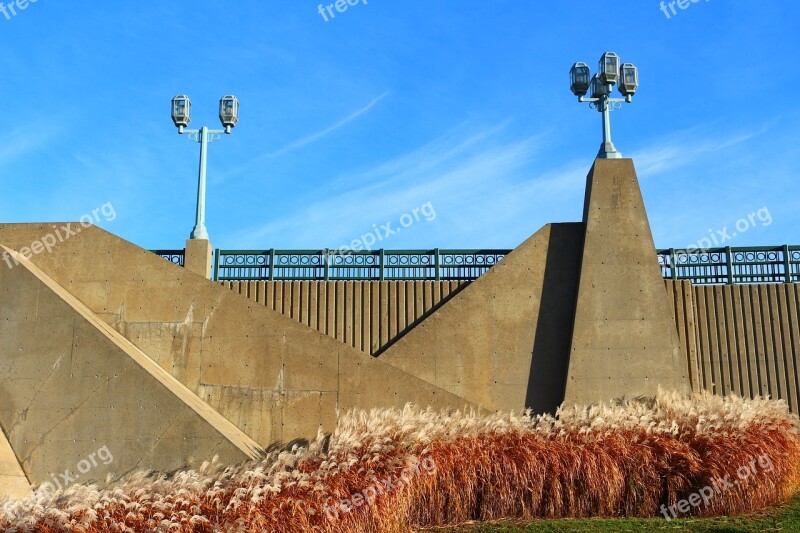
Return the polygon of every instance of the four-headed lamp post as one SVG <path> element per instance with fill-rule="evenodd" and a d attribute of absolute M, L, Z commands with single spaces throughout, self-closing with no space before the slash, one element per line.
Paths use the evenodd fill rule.
<path fill-rule="evenodd" d="M 578 96 L 579 102 L 588 102 L 591 108 L 595 108 L 602 113 L 603 135 L 603 141 L 597 158 L 621 158 L 622 154 L 616 150 L 611 138 L 610 117 L 610 111 L 621 108 L 622 102 L 630 103 L 638 87 L 638 69 L 631 63 L 620 64 L 620 58 L 614 52 L 606 52 L 601 56 L 597 73 L 590 77 L 590 71 L 589 66 L 581 62 L 575 63 L 570 70 L 570 88 L 574 95 Z M 611 98 L 613 87 L 619 82 L 619 91 L 625 98 Z M 584 97 L 591 88 L 591 98 Z"/>
<path fill-rule="evenodd" d="M 223 96 L 219 104 L 219 118 L 224 128 L 223 130 L 212 130 L 205 126 L 197 130 L 191 130 L 185 129 L 191 121 L 191 101 L 187 95 L 179 95 L 172 99 L 172 119 L 180 134 L 188 134 L 192 140 L 200 143 L 200 157 L 197 200 L 196 221 L 194 228 L 191 233 L 190 239 L 201 239 L 208 240 L 208 233 L 205 226 L 205 203 L 207 156 L 207 145 L 220 138 L 221 134 L 230 134 L 232 129 L 238 122 L 239 101 L 234 95 Z"/>

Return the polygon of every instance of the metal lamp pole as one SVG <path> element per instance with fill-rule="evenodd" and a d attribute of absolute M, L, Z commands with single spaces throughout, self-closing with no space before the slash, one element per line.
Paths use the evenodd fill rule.
<path fill-rule="evenodd" d="M 207 160 L 208 144 L 221 138 L 221 134 L 229 134 L 238 121 L 238 101 L 235 96 L 225 96 L 220 101 L 220 119 L 225 129 L 220 130 L 210 129 L 204 126 L 197 130 L 191 130 L 185 129 L 191 120 L 190 115 L 191 103 L 188 96 L 180 95 L 173 98 L 172 109 L 172 118 L 178 128 L 179 134 L 186 134 L 192 140 L 200 143 L 200 155 L 196 215 L 195 225 L 190 235 L 190 239 L 203 239 L 208 240 L 209 236 L 205 224 L 205 215 L 207 172 Z"/>
<path fill-rule="evenodd" d="M 200 143 L 200 155 L 196 214 L 196 220 L 195 225 L 190 235 L 191 239 L 207 239 L 209 238 L 205 223 L 206 186 L 207 182 L 207 152 L 209 143 L 219 139 L 222 133 L 230 133 L 230 131 L 220 130 L 212 130 L 205 126 L 197 130 L 179 130 L 179 134 L 187 134 L 191 140 L 195 141 Z"/>
<path fill-rule="evenodd" d="M 575 63 L 570 71 L 571 91 L 577 96 L 579 102 L 586 103 L 602 113 L 602 143 L 597 158 L 622 158 L 622 154 L 618 152 L 612 141 L 610 119 L 610 112 L 621 108 L 622 103 L 631 103 L 638 86 L 638 70 L 633 64 L 627 63 L 620 65 L 619 57 L 614 52 L 606 52 L 601 56 L 599 64 L 599 72 L 590 78 L 589 66 L 584 63 Z M 612 98 L 611 94 L 614 86 L 619 81 L 619 91 L 625 98 Z M 591 87 L 591 97 L 585 96 Z"/>

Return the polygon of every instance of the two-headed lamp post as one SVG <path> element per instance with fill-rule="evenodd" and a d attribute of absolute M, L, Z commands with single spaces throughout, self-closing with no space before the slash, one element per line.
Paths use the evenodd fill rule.
<path fill-rule="evenodd" d="M 638 87 L 638 69 L 631 63 L 620 64 L 620 58 L 614 52 L 606 52 L 601 56 L 598 67 L 598 72 L 590 77 L 590 71 L 589 66 L 581 62 L 575 63 L 570 70 L 570 88 L 574 95 L 578 96 L 579 102 L 588 102 L 590 106 L 602 113 L 603 133 L 603 141 L 597 158 L 621 158 L 622 154 L 616 150 L 611 138 L 610 117 L 610 111 L 621 108 L 622 102 L 630 103 Z M 611 98 L 613 87 L 619 82 L 619 91 L 625 98 Z M 591 88 L 591 98 L 584 97 Z"/>
<path fill-rule="evenodd" d="M 224 128 L 223 130 L 212 130 L 205 126 L 197 130 L 191 130 L 185 129 L 191 121 L 191 101 L 187 95 L 179 95 L 172 99 L 172 119 L 180 134 L 188 134 L 192 140 L 200 143 L 200 157 L 197 201 L 196 222 L 189 239 L 203 239 L 208 240 L 208 233 L 205 226 L 205 202 L 207 158 L 207 145 L 220 138 L 221 134 L 230 134 L 233 127 L 238 123 L 239 100 L 233 95 L 224 96 L 219 102 L 219 118 Z"/>

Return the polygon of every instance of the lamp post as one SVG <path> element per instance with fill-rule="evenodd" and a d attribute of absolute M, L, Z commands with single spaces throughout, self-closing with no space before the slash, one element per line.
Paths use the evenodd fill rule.
<path fill-rule="evenodd" d="M 191 101 L 187 95 L 179 95 L 172 99 L 172 119 L 180 134 L 187 134 L 192 140 L 200 143 L 200 155 L 196 218 L 196 222 L 189 239 L 203 239 L 208 240 L 208 233 L 205 226 L 205 204 L 207 161 L 207 147 L 209 143 L 219 139 L 222 134 L 230 134 L 233 127 L 237 124 L 239 103 L 235 96 L 229 95 L 222 97 L 219 104 L 219 117 L 224 129 L 220 130 L 214 130 L 204 126 L 198 130 L 191 130 L 185 129 L 191 121 Z"/>
<path fill-rule="evenodd" d="M 581 62 L 575 63 L 570 70 L 570 88 L 574 95 L 578 96 L 579 102 L 588 102 L 590 106 L 602 113 L 603 139 L 597 158 L 621 158 L 622 154 L 616 150 L 611 138 L 610 111 L 621 108 L 623 102 L 630 103 L 638 87 L 638 69 L 631 63 L 620 64 L 620 58 L 614 52 L 606 52 L 601 56 L 598 67 L 598 72 L 590 78 L 590 71 L 589 66 Z M 614 86 L 619 81 L 619 91 L 625 98 L 612 98 L 611 94 Z M 584 97 L 591 88 L 591 98 Z"/>

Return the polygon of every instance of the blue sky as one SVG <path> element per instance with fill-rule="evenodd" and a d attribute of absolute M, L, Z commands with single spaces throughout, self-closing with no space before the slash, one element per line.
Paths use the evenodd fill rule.
<path fill-rule="evenodd" d="M 485 2 L 367 0 L 325 21 L 313 1 L 73 2 L 41 0 L 7 18 L 0 13 L 0 79 L 7 104 L 0 116 L 0 222 L 72 221 L 111 201 L 117 216 L 101 226 L 145 248 L 182 248 L 194 224 L 199 146 L 178 135 L 169 117 L 170 99 L 181 92 L 192 96 L 194 126 L 218 127 L 217 106 L 221 95 L 235 93 L 241 101 L 240 123 L 231 134 L 210 146 L 207 223 L 213 246 L 225 248 L 336 248 L 390 221 L 395 229 L 402 215 L 430 202 L 436 213 L 383 240 L 386 249 L 515 247 L 545 223 L 581 219 L 585 177 L 600 144 L 600 114 L 577 102 L 568 89 L 568 70 L 574 61 L 588 62 L 594 71 L 601 52 L 611 49 L 640 68 L 641 87 L 633 102 L 611 116 L 617 148 L 635 161 L 657 247 L 683 247 L 726 227 L 731 235 L 737 221 L 766 209 L 725 245 L 800 244 L 800 141 L 797 97 L 800 20 L 797 1 L 701 0 L 667 18 L 656 0 L 589 2 L 536 2 L 504 0 Z"/>

